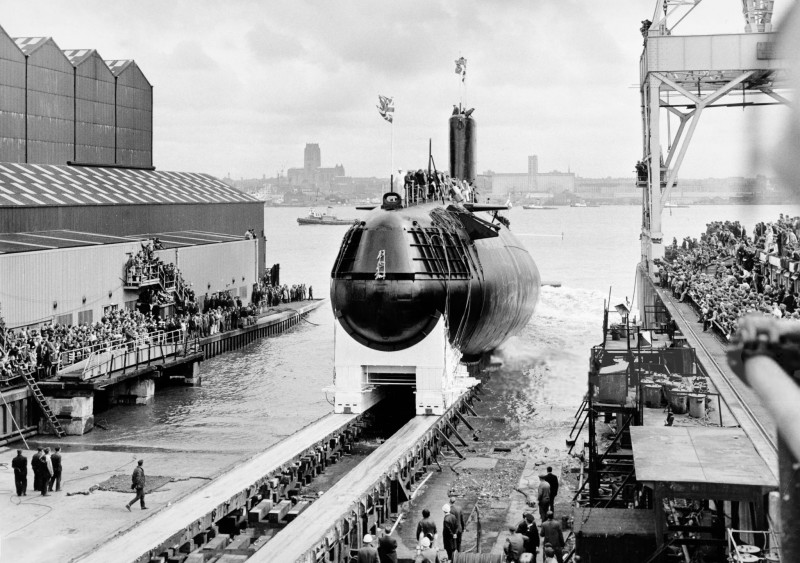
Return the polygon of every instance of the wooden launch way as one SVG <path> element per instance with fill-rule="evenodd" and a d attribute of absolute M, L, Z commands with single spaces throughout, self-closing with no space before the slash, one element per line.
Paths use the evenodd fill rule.
<path fill-rule="evenodd" d="M 97 547 L 77 561 L 85 563 L 96 563 L 140 561 L 150 561 L 152 553 L 157 553 L 166 546 L 179 545 L 202 531 L 210 524 L 246 503 L 263 483 L 286 466 L 320 445 L 327 446 L 330 440 L 357 422 L 359 415 L 330 414 L 283 440 L 268 450 L 255 456 L 216 479 L 197 491 L 169 506 L 165 507 L 146 520 Z"/>
<path fill-rule="evenodd" d="M 441 423 L 440 417 L 430 416 L 417 416 L 408 423 L 355 468 L 339 481 L 249 559 L 248 563 L 273 563 L 277 561 L 293 562 L 300 560 L 319 561 L 315 554 L 316 549 L 325 550 L 330 549 L 325 539 L 335 528 L 351 514 L 360 514 L 357 505 L 364 494 L 374 488 L 382 486 L 384 477 L 401 471 L 398 461 L 409 455 L 428 434 L 436 432 L 437 423 Z M 355 545 L 360 545 L 361 537 L 356 537 Z M 359 529 L 355 535 L 359 535 L 368 531 Z"/>

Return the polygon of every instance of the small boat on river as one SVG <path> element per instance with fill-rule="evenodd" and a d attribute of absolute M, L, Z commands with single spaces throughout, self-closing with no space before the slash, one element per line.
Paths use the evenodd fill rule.
<path fill-rule="evenodd" d="M 321 213 L 312 208 L 306 217 L 301 217 L 296 220 L 301 225 L 352 225 L 357 219 L 341 219 L 332 214 L 332 207 L 328 207 L 326 212 Z"/>
<path fill-rule="evenodd" d="M 523 209 L 530 210 L 554 210 L 558 208 L 551 206 L 545 206 L 538 204 L 530 204 L 526 205 L 522 205 Z"/>

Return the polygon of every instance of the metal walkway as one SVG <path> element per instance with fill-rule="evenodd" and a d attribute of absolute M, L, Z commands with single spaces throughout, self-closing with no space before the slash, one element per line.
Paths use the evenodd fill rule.
<path fill-rule="evenodd" d="M 709 377 L 717 389 L 728 408 L 747 435 L 776 478 L 778 465 L 777 444 L 777 431 L 771 417 L 752 390 L 734 374 L 728 365 L 725 353 L 721 346 L 712 333 L 697 332 L 696 328 L 698 324 L 691 309 L 688 305 L 676 302 L 668 290 L 654 286 L 672 318 L 677 322 L 689 345 L 695 349 L 698 360 L 706 369 Z"/>
<path fill-rule="evenodd" d="M 225 515 L 224 507 L 266 476 L 300 456 L 310 448 L 354 422 L 360 415 L 330 414 L 285 439 L 266 451 L 255 456 L 217 478 L 205 486 L 170 506 L 166 506 L 139 524 L 104 543 L 76 561 L 86 563 L 106 563 L 110 561 L 129 561 L 150 560 L 149 553 L 158 546 L 167 544 L 185 531 L 196 528 L 196 523 L 211 514 Z"/>
<path fill-rule="evenodd" d="M 364 493 L 376 485 L 384 475 L 397 469 L 398 461 L 408 454 L 425 436 L 429 432 L 435 432 L 436 425 L 443 419 L 437 416 L 416 416 L 376 450 L 354 469 L 342 478 L 319 499 L 312 504 L 249 559 L 247 563 L 274 563 L 278 561 L 293 562 L 312 551 L 315 547 L 337 523 L 354 511 L 354 507 Z"/>

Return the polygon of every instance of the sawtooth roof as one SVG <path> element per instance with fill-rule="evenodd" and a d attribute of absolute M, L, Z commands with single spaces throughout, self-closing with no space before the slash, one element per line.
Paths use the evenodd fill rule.
<path fill-rule="evenodd" d="M 113 168 L 7 163 L 0 163 L 0 207 L 25 207 L 99 205 L 198 204 L 259 202 L 255 198 L 232 187 L 210 174 Z"/>

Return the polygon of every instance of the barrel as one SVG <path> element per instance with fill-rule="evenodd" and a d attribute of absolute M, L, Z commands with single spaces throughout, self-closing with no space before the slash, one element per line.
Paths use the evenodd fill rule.
<path fill-rule="evenodd" d="M 686 394 L 674 393 L 670 393 L 670 402 L 671 408 L 673 413 L 678 414 L 685 414 L 688 409 L 688 397 Z"/>
<path fill-rule="evenodd" d="M 644 385 L 644 393 L 643 391 L 645 407 L 653 408 L 659 408 L 662 403 L 662 399 L 661 386 L 653 383 Z"/>
<path fill-rule="evenodd" d="M 705 415 L 705 396 L 701 394 L 688 394 L 689 412 L 690 416 L 697 418 L 703 418 Z"/>

